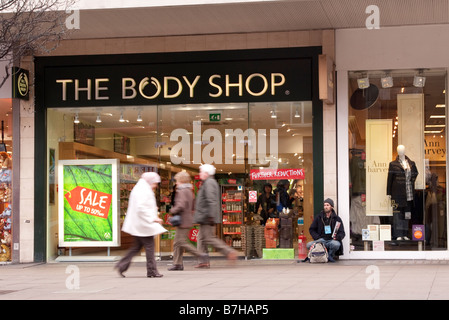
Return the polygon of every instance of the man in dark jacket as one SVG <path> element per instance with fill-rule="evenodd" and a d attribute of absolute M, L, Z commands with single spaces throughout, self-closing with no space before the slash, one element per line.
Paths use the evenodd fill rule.
<path fill-rule="evenodd" d="M 335 253 L 339 255 L 343 253 L 342 240 L 345 236 L 345 233 L 342 220 L 336 213 L 334 210 L 334 204 L 333 200 L 328 198 L 324 202 L 324 207 L 320 214 L 316 216 L 309 229 L 309 231 L 314 240 L 306 244 L 308 249 L 316 242 L 322 242 L 326 247 L 328 251 L 328 262 L 335 262 L 334 257 Z"/>
<path fill-rule="evenodd" d="M 222 222 L 220 207 L 220 193 L 219 186 L 214 177 L 215 173 L 215 167 L 209 164 L 205 164 L 200 167 L 200 178 L 203 182 L 200 188 L 196 199 L 195 206 L 194 223 L 200 224 L 200 227 L 198 237 L 198 249 L 204 253 L 207 253 L 207 247 L 210 245 L 225 255 L 229 259 L 234 261 L 237 257 L 237 252 L 223 241 L 215 236 L 215 225 Z M 202 268 L 209 268 L 209 263 L 202 261 L 195 267 Z"/>

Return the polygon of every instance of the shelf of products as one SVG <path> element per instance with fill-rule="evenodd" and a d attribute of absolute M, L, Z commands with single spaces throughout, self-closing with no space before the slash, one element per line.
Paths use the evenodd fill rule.
<path fill-rule="evenodd" d="M 230 246 L 236 249 L 242 249 L 242 242 L 241 237 L 243 229 L 242 227 L 243 223 L 244 201 L 244 193 L 242 185 L 221 185 L 221 192 L 222 232 L 222 239 Z"/>
<path fill-rule="evenodd" d="M 11 200 L 12 191 L 11 186 L 12 170 L 11 168 L 12 160 L 6 152 L 0 152 L 0 262 L 11 261 L 12 221 L 12 209 Z"/>

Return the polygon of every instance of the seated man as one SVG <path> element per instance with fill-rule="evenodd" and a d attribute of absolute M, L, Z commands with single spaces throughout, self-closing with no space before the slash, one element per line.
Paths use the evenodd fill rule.
<path fill-rule="evenodd" d="M 328 262 L 335 262 L 334 257 L 335 254 L 339 255 L 343 253 L 342 240 L 345 236 L 345 232 L 341 218 L 338 216 L 334 210 L 334 204 L 333 200 L 328 198 L 324 202 L 324 209 L 316 216 L 309 229 L 309 231 L 314 240 L 306 244 L 309 250 L 313 243 L 318 242 L 322 242 L 328 250 Z M 338 222 L 339 226 L 335 229 Z"/>

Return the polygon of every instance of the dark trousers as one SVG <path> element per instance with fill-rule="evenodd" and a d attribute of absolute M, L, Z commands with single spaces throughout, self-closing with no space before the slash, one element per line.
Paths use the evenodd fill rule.
<path fill-rule="evenodd" d="M 125 256 L 118 262 L 116 266 L 120 272 L 126 271 L 129 267 L 131 263 L 133 257 L 138 254 L 143 247 L 145 248 L 146 258 L 147 276 L 153 275 L 158 273 L 156 262 L 154 255 L 154 236 L 145 237 L 141 237 L 133 236 L 134 243 L 129 249 Z"/>
<path fill-rule="evenodd" d="M 197 245 L 200 252 L 204 253 L 208 253 L 208 246 L 212 246 L 226 256 L 235 250 L 227 245 L 225 242 L 217 238 L 215 234 L 215 225 L 212 226 L 208 225 L 201 225 L 199 231 Z"/>

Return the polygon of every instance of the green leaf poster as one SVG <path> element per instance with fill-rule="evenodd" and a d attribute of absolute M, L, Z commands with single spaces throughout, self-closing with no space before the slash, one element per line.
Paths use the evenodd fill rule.
<path fill-rule="evenodd" d="M 117 200 L 118 184 L 118 175 L 119 161 L 115 159 L 101 159 L 97 160 L 62 160 L 58 162 L 59 220 L 59 247 L 111 247 L 120 245 L 120 237 Z"/>

